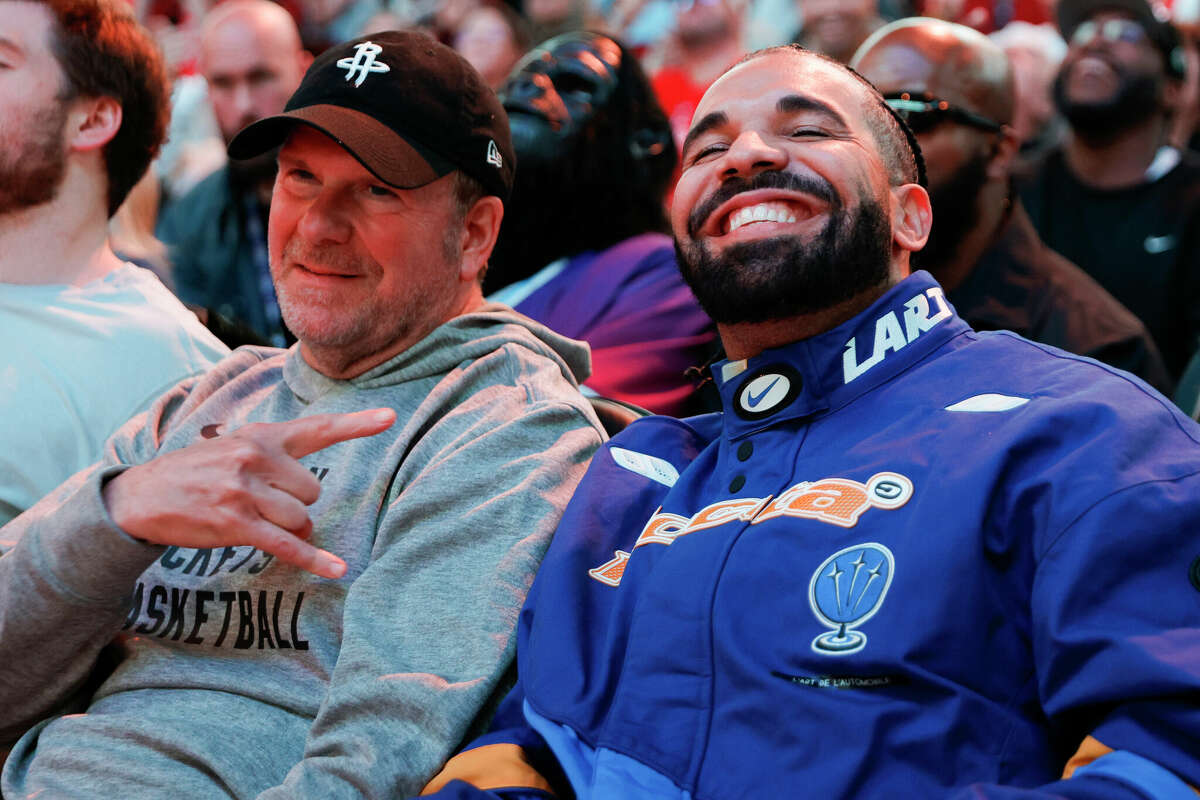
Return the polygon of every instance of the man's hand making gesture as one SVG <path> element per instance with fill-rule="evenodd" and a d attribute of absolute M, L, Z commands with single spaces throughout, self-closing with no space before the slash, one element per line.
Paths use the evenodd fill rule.
<path fill-rule="evenodd" d="M 152 543 L 197 548 L 250 545 L 302 569 L 327 578 L 341 578 L 347 567 L 342 559 L 306 542 L 313 528 L 307 507 L 317 500 L 321 488 L 318 480 L 298 459 L 344 440 L 375 435 L 389 428 L 397 417 L 392 409 L 373 409 L 351 413 L 317 415 L 283 422 L 250 424 L 220 438 L 198 442 L 129 469 L 107 483 L 103 491 L 104 502 L 115 523 L 130 536 Z"/>

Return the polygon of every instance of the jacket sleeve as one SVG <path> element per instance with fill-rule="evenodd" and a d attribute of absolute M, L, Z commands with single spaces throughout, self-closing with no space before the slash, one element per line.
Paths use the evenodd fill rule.
<path fill-rule="evenodd" d="M 445 766 L 423 789 L 421 796 L 444 800 L 545 800 L 571 794 L 555 790 L 567 784 L 552 752 L 540 735 L 529 726 L 523 714 L 524 693 L 519 681 L 499 707 L 488 733 L 474 741 L 447 762 Z"/>
<path fill-rule="evenodd" d="M 1048 546 L 1038 565 L 1032 592 L 1033 648 L 1039 692 L 1050 730 L 1066 755 L 1076 751 L 1067 763 L 1063 779 L 1038 789 L 973 786 L 955 798 L 1069 798 L 1073 800 L 1196 798 L 1200 779 L 1200 539 L 1200 477 L 1199 473 L 1170 480 L 1153 480 L 1123 488 L 1090 507 Z"/>
<path fill-rule="evenodd" d="M 195 380 L 188 380 L 168 392 L 147 411 L 132 418 L 107 441 L 102 461 L 80 472 L 0 529 L 0 705 L 0 743 L 14 741 L 33 723 L 57 710 L 86 681 L 102 648 L 114 638 L 125 619 L 136 579 L 164 549 L 133 540 L 116 527 L 105 509 L 101 494 L 103 484 L 127 467 L 151 459 L 172 414 L 186 398 Z"/>
<path fill-rule="evenodd" d="M 405 461 L 423 465 L 410 474 L 402 466 L 378 527 L 372 562 L 348 589 L 343 612 L 343 639 L 328 691 L 310 730 L 303 759 L 291 769 L 282 785 L 263 791 L 261 799 L 291 797 L 391 797 L 416 795 L 465 739 L 499 685 L 513 658 L 518 613 L 557 522 L 603 433 L 579 408 L 554 401 L 514 405 L 479 392 L 464 401 L 468 411 L 440 420 L 421 442 L 438 440 L 438 446 L 418 444 Z"/>

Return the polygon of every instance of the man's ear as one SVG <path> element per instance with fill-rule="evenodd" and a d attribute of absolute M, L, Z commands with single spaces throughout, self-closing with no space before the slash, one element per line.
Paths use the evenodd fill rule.
<path fill-rule="evenodd" d="M 923 248 L 928 238 L 932 225 L 932 211 L 928 192 L 918 184 L 905 184 L 891 189 L 893 217 L 892 221 L 893 242 L 900 249 L 911 252 L 917 251 Z"/>
<path fill-rule="evenodd" d="M 1012 171 L 1014 161 L 1020 151 L 1020 141 L 1011 126 L 1005 125 L 995 140 L 992 155 L 988 162 L 986 171 L 988 178 L 1007 182 Z"/>
<path fill-rule="evenodd" d="M 72 107 L 68 114 L 67 139 L 68 148 L 75 151 L 85 152 L 104 147 L 119 131 L 123 117 L 122 107 L 118 101 L 110 97 L 82 98 L 72 101 Z"/>
<path fill-rule="evenodd" d="M 503 202 L 498 196 L 488 195 L 479 199 L 466 214 L 463 222 L 460 242 L 461 252 L 460 280 L 467 282 L 476 281 L 486 265 L 497 239 L 504 211 Z"/>

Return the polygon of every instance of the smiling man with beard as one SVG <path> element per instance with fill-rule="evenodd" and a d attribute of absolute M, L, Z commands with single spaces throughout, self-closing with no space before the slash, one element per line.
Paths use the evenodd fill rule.
<path fill-rule="evenodd" d="M 1055 102 L 1068 123 L 1069 134 L 1061 147 L 1050 152 L 1021 189 L 1021 197 L 1040 236 L 1047 245 L 1081 267 L 1144 323 L 1158 346 L 1172 380 L 1178 379 L 1190 356 L 1200 345 L 1200 174 L 1200 161 L 1194 153 L 1178 151 L 1166 144 L 1169 118 L 1182 86 L 1183 58 L 1175 29 L 1155 17 L 1145 0 L 1063 0 L 1057 7 L 1059 29 L 1070 45 L 1054 84 Z"/>
<path fill-rule="evenodd" d="M 681 420 L 653 417 L 635 421 L 597 453 L 567 509 L 520 618 L 517 688 L 503 704 L 494 731 L 454 758 L 427 791 L 440 798 L 669 798 L 1054 798 L 1124 800 L 1188 797 L 1200 780 L 1200 681 L 1194 658 L 1200 643 L 1200 566 L 1194 532 L 1200 520 L 1200 429 L 1142 383 L 1112 368 L 1002 332 L 975 332 L 954 313 L 933 277 L 908 266 L 932 224 L 916 145 L 875 88 L 838 63 L 796 47 L 754 52 L 718 79 L 704 95 L 688 133 L 671 219 L 685 273 L 720 331 L 729 359 L 714 366 L 723 412 Z"/>
<path fill-rule="evenodd" d="M 926 161 L 935 220 L 927 245 L 913 260 L 937 278 L 960 317 L 976 330 L 1010 330 L 1027 338 L 1097 359 L 1137 374 L 1160 391 L 1169 392 L 1172 386 L 1157 349 L 1141 322 L 1085 273 L 1041 243 L 1019 199 L 1014 197 L 1010 172 L 1019 144 L 1011 127 L 1014 104 L 1013 75 L 1005 53 L 983 35 L 965 26 L 926 17 L 894 22 L 872 35 L 855 56 L 850 65 L 875 85 L 913 129 Z"/>

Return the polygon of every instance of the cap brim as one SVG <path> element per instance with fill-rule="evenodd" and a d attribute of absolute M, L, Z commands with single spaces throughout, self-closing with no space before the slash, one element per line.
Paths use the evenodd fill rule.
<path fill-rule="evenodd" d="M 320 104 L 296 109 L 257 121 L 240 131 L 228 145 L 229 157 L 236 159 L 246 159 L 261 155 L 282 145 L 297 123 L 302 123 L 323 133 L 333 139 L 384 183 L 399 188 L 416 188 L 432 182 L 456 169 L 454 165 L 429 150 L 407 140 L 385 125 L 364 113 L 336 105 Z"/>

